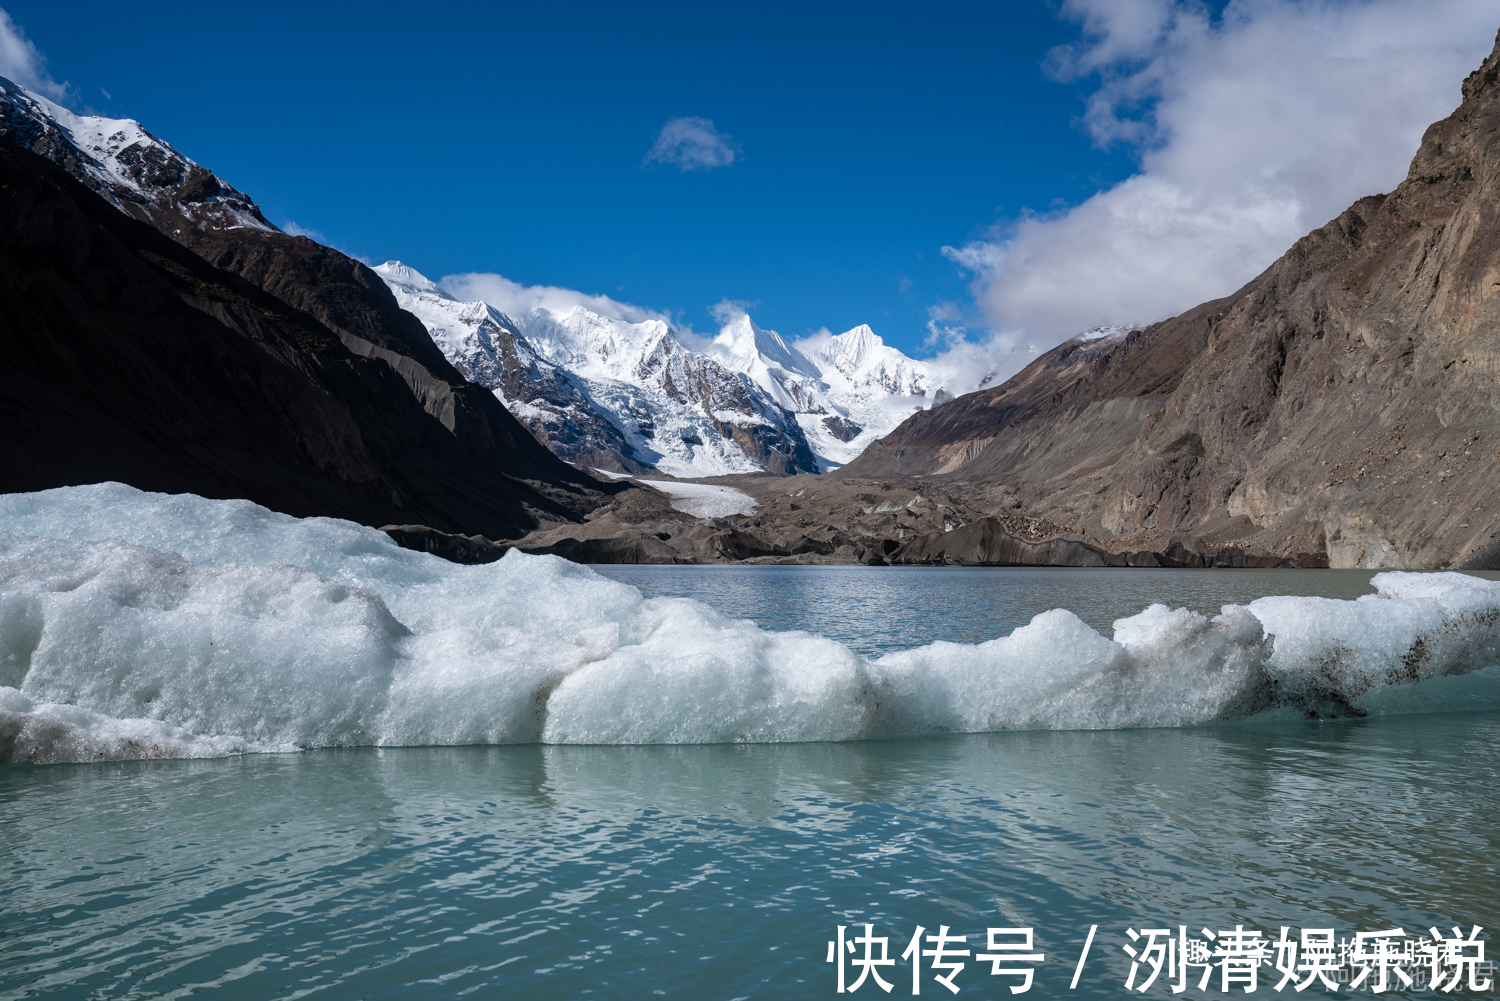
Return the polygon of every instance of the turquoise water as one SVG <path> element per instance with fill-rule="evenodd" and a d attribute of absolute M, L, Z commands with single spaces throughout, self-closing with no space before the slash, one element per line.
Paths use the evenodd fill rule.
<path fill-rule="evenodd" d="M 1111 568 L 980 568 L 737 566 L 718 567 L 613 565 L 593 567 L 601 574 L 639 588 L 648 597 L 670 596 L 696 598 L 727 614 L 752 619 L 764 628 L 804 630 L 833 638 L 871 657 L 940 640 L 975 643 L 1006 635 L 1048 609 L 1066 608 L 1108 637 L 1115 619 L 1137 613 L 1154 601 L 1215 616 L 1225 604 L 1244 604 L 1267 595 L 1300 595 L 1347 599 L 1374 592 L 1369 570 L 1229 570 L 1217 571 Z M 1500 581 L 1500 572 L 1480 572 L 1474 576 Z"/>
<path fill-rule="evenodd" d="M 917 925 L 968 936 L 966 947 L 982 945 L 986 927 L 1030 926 L 1042 954 L 1032 995 L 1124 996 L 1127 928 L 1197 929 L 1336 927 L 1342 937 L 1377 929 L 1496 925 L 1500 912 L 1500 712 L 1480 711 L 1303 723 L 1257 723 L 1161 730 L 1002 733 L 830 744 L 599 747 L 537 746 L 333 750 L 201 760 L 0 768 L 0 996 L 73 998 L 206 997 L 245 998 L 818 998 L 835 996 L 835 970 L 825 959 L 838 925 L 873 924 L 896 958 Z M 688 594 L 772 628 L 815 628 L 871 652 L 938 639 L 986 639 L 1058 604 L 1100 627 L 1154 599 L 1203 608 L 1271 593 L 1367 594 L 1369 574 L 1304 572 L 868 571 L 809 568 L 610 568 L 609 573 L 655 594 Z M 985 963 L 969 962 L 953 981 L 967 997 L 1011 997 Z M 1098 930 L 1076 992 L 1067 990 L 1090 926 Z M 910 969 L 900 959 L 882 972 L 909 997 Z M 924 968 L 922 994 L 951 996 Z M 1164 977 L 1149 993 L 1171 997 Z"/>

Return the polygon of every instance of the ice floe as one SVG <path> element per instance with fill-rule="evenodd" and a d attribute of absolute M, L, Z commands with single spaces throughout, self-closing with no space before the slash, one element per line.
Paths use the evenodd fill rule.
<path fill-rule="evenodd" d="M 244 502 L 144 493 L 117 483 L 0 497 L 0 760 L 12 763 L 207 755 L 323 746 L 503 743 L 677 743 L 836 740 L 989 730 L 1179 726 L 1274 715 L 1331 717 L 1495 705 L 1500 686 L 1500 584 L 1461 574 L 1379 573 L 1375 593 L 1354 601 L 1270 596 L 1211 617 L 1157 605 L 1116 622 L 1108 638 L 1065 609 L 1048 611 L 1006 636 L 975 645 L 940 642 L 870 660 L 823 636 L 766 630 L 687 599 L 654 599 L 562 559 L 511 553 L 498 563 L 466 567 L 398 547 L 380 532 L 336 519 L 295 519 Z"/>

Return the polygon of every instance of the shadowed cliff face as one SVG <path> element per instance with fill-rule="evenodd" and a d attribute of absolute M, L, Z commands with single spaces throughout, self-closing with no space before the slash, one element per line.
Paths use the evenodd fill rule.
<path fill-rule="evenodd" d="M 174 230 L 168 234 L 216 267 L 242 277 L 292 307 L 307 312 L 334 333 L 351 353 L 387 365 L 408 387 L 423 409 L 448 431 L 459 446 L 457 475 L 467 466 L 498 463 L 509 475 L 535 481 L 561 504 L 581 515 L 599 485 L 594 479 L 558 459 L 509 413 L 490 391 L 468 382 L 441 353 L 417 318 L 399 307 L 385 283 L 363 263 L 304 237 L 276 232 L 202 229 Z"/>
<path fill-rule="evenodd" d="M 1186 532 L 1206 543 L 1287 556 L 1325 554 L 1333 566 L 1411 568 L 1500 564 L 1500 89 L 1500 49 L 1463 83 L 1463 102 L 1453 115 L 1428 129 L 1406 179 L 1393 193 L 1363 198 L 1331 223 L 1301 239 L 1265 273 L 1233 295 L 1107 345 L 1065 343 L 1007 383 L 916 416 L 843 471 L 846 476 L 924 475 L 1003 485 L 1026 512 L 1118 540 Z"/>
<path fill-rule="evenodd" d="M 563 467 L 525 432 L 508 440 L 464 416 L 466 384 L 453 385 L 406 354 L 356 350 L 318 318 L 209 263 L 146 225 L 129 218 L 49 161 L 8 144 L 0 144 L 0 348 L 7 362 L 0 372 L 0 417 L 8 438 L 0 456 L 0 491 L 21 491 L 114 479 L 148 490 L 246 498 L 288 514 L 342 516 L 368 524 L 415 523 L 500 537 L 521 536 L 542 518 L 567 521 L 604 499 L 597 483 L 539 482 Z"/>

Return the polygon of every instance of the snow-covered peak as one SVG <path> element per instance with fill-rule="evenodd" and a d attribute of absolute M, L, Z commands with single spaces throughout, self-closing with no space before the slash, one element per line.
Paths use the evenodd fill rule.
<path fill-rule="evenodd" d="M 821 353 L 824 360 L 850 378 L 867 365 L 869 361 L 886 347 L 882 339 L 866 324 L 861 324 L 844 333 L 830 337 L 825 342 L 826 346 Z"/>
<path fill-rule="evenodd" d="M 539 306 L 527 313 L 513 318 L 522 332 L 544 357 L 582 376 L 628 380 L 646 357 L 659 349 L 663 340 L 672 334 L 665 320 L 651 318 L 636 322 L 603 315 L 581 304 L 555 311 Z"/>
<path fill-rule="evenodd" d="M 76 115 L 65 107 L 0 76 L 0 136 L 54 161 L 124 212 L 158 227 L 169 235 L 179 233 L 183 221 L 195 227 L 222 230 L 245 228 L 277 232 L 249 198 L 151 133 L 135 120 Z"/>
<path fill-rule="evenodd" d="M 760 328 L 744 313 L 731 318 L 712 343 L 715 349 L 733 369 L 753 374 L 758 368 L 779 368 L 787 372 L 817 378 L 821 375 L 819 367 L 794 347 L 788 344 L 777 332 Z"/>
<path fill-rule="evenodd" d="M 398 286 L 409 293 L 418 294 L 434 295 L 440 298 L 455 301 L 453 297 L 417 271 L 399 261 L 392 260 L 371 268 L 390 286 Z"/>
<path fill-rule="evenodd" d="M 873 390 L 881 394 L 901 397 L 924 396 L 935 389 L 933 378 L 926 365 L 889 346 L 867 325 L 862 324 L 842 334 L 834 335 L 822 332 L 797 343 L 806 356 L 818 362 L 825 379 L 836 385 L 842 385 L 851 391 Z"/>

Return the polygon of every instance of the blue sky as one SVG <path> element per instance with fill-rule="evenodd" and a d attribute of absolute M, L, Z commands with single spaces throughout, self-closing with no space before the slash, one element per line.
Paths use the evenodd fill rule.
<path fill-rule="evenodd" d="M 473 270 L 600 294 L 673 313 L 700 331 L 714 327 L 709 308 L 724 299 L 750 302 L 756 322 L 792 335 L 868 322 L 893 345 L 920 355 L 935 312 L 979 342 L 1006 331 L 1046 344 L 1093 322 L 1148 321 L 1230 290 L 1357 196 L 1398 182 L 1424 126 L 1456 105 L 1459 79 L 1488 51 L 1500 19 L 1500 0 L 1194 3 L 1154 0 L 917 4 L 474 4 L 294 3 L 124 5 L 9 0 L 4 9 L 45 57 L 51 78 L 68 83 L 75 109 L 135 119 L 256 198 L 273 223 L 293 222 L 366 259 L 400 258 L 432 277 Z M 683 117 L 709 119 L 737 150 L 732 163 L 701 171 L 645 160 L 665 123 Z"/>
<path fill-rule="evenodd" d="M 939 251 L 1020 210 L 1077 201 L 1133 170 L 1127 150 L 1099 151 L 1076 125 L 1088 83 L 1050 81 L 1041 66 L 1050 48 L 1078 38 L 1078 29 L 1043 3 L 871 4 L 432 4 L 423 15 L 412 4 L 69 4 L 11 1 L 6 9 L 84 104 L 97 113 L 134 118 L 254 196 L 272 221 L 294 220 L 348 250 L 375 259 L 398 257 L 430 275 L 493 270 L 520 282 L 558 284 L 674 311 L 702 329 L 712 325 L 707 309 L 724 298 L 753 302 L 758 323 L 788 332 L 869 322 L 899 346 L 917 349 L 931 303 L 963 298 L 966 278 Z M 744 151 L 732 165 L 704 172 L 641 164 L 664 122 L 684 115 L 710 119 Z"/>

